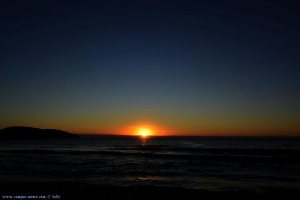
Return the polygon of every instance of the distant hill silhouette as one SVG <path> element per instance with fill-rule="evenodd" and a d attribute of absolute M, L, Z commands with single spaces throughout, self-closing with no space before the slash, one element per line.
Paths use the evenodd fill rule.
<path fill-rule="evenodd" d="M 51 129 L 43 129 L 30 127 L 14 126 L 12 127 L 8 127 L 1 130 L 0 131 L 0 139 L 7 139 L 12 140 L 10 139 L 17 140 L 37 139 L 43 139 L 70 138 L 78 138 L 78 135 L 69 133 L 61 130 Z"/>

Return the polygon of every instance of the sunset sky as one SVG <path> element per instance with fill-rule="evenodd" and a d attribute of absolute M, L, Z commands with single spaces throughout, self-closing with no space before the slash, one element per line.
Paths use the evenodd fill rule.
<path fill-rule="evenodd" d="M 173 1 L 155 0 L 143 1 L 139 0 L 85 1 L 42 0 L 37 1 L 11 0 L 1 0 L 0 5 L 0 128 L 17 125 L 60 129 L 76 133 L 131 134 L 133 130 L 139 127 L 148 127 L 159 135 L 300 135 L 300 3 L 283 1 L 211 1 Z"/>

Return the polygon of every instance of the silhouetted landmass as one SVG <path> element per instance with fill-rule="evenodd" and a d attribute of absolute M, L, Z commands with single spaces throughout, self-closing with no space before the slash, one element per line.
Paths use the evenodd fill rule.
<path fill-rule="evenodd" d="M 37 139 L 45 139 L 70 138 L 78 138 L 78 135 L 69 133 L 61 130 L 51 129 L 44 129 L 29 127 L 25 127 L 15 126 L 13 127 L 8 127 L 1 130 L 0 131 L 0 139 L 18 140 Z"/>

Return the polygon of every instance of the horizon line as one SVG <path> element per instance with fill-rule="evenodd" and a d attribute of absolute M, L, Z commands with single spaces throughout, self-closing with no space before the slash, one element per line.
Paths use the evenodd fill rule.
<path fill-rule="evenodd" d="M 299 133 L 298 135 L 207 135 L 189 134 L 170 134 L 168 135 L 153 135 L 149 136 L 149 138 L 154 137 L 261 137 L 259 138 L 266 137 L 300 137 Z M 140 135 L 126 134 L 122 134 L 104 133 L 74 133 L 81 136 L 111 136 L 130 137 L 141 137 Z"/>
<path fill-rule="evenodd" d="M 256 131 L 251 132 L 249 131 L 245 131 L 235 132 L 237 131 L 229 132 L 224 132 L 220 131 L 222 132 L 218 132 L 194 133 L 196 132 L 190 133 L 185 132 L 162 134 L 154 134 L 149 137 L 300 137 L 300 132 L 298 131 L 260 131 L 262 132 Z M 123 136 L 138 137 L 140 136 L 136 134 L 126 133 L 117 133 L 93 132 L 86 132 L 73 130 L 69 130 L 57 128 L 51 128 L 39 128 L 42 129 L 53 129 L 60 130 L 74 134 L 81 135 L 108 136 Z M 35 128 L 37 127 L 29 126 L 19 125 L 16 125 L 12 126 L 8 126 L 1 129 L 0 130 L 0 131 L 6 128 L 13 127 L 26 127 Z"/>

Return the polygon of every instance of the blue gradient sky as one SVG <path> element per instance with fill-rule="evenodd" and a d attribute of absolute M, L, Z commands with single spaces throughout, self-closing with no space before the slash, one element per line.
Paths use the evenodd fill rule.
<path fill-rule="evenodd" d="M 61 129 L 81 133 L 116 133 L 124 127 L 140 123 L 150 123 L 168 130 L 170 134 L 229 135 L 300 135 L 300 42 L 299 3 L 282 1 L 264 2 L 254 1 L 157 1 L 25 1 L 3 0 L 0 4 L 1 27 L 0 32 L 0 112 L 0 128 L 13 125 L 19 125 Z"/>

